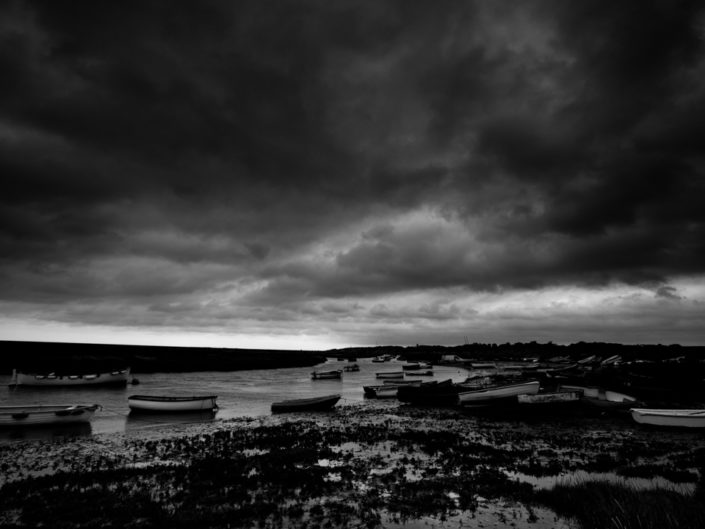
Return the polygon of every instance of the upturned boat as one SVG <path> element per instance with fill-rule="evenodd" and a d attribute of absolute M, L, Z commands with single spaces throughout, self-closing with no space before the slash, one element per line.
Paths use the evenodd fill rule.
<path fill-rule="evenodd" d="M 218 396 L 163 396 L 141 395 L 128 396 L 128 406 L 132 412 L 162 413 L 192 412 L 197 411 L 211 411 L 217 409 L 216 400 Z"/>
<path fill-rule="evenodd" d="M 341 368 L 337 370 L 323 371 L 315 371 L 311 373 L 311 377 L 313 380 L 336 379 L 341 379 L 343 371 Z"/>
<path fill-rule="evenodd" d="M 130 369 L 128 366 L 127 368 L 112 371 L 102 372 L 92 372 L 65 374 L 55 372 L 37 373 L 30 373 L 14 369 L 10 384 L 10 387 L 28 386 L 37 387 L 78 386 L 123 386 L 127 385 Z"/>
<path fill-rule="evenodd" d="M 534 394 L 538 393 L 540 385 L 539 381 L 529 381 L 516 384 L 497 386 L 493 386 L 477 390 L 458 392 L 458 403 L 463 406 L 483 406 L 494 405 L 502 403 L 517 403 L 517 395 Z"/>
<path fill-rule="evenodd" d="M 271 405 L 271 411 L 274 413 L 303 411 L 324 411 L 329 410 L 334 407 L 336 403 L 340 400 L 341 396 L 340 394 L 334 394 L 325 396 L 309 398 L 289 400 L 276 402 Z"/>
<path fill-rule="evenodd" d="M 101 407 L 96 404 L 92 405 L 38 405 L 16 406 L 6 406 L 0 407 L 0 426 L 34 426 L 67 424 L 86 423 L 90 422 L 95 412 Z"/>
<path fill-rule="evenodd" d="M 633 408 L 630 410 L 634 420 L 638 423 L 647 425 L 658 426 L 688 428 L 705 428 L 705 409 L 655 409 Z"/>

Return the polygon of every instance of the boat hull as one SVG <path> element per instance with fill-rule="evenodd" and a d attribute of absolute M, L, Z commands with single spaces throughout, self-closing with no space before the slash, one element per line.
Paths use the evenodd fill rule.
<path fill-rule="evenodd" d="M 538 393 L 540 385 L 539 381 L 532 381 L 523 383 L 482 389 L 466 392 L 462 392 L 458 394 L 458 403 L 463 406 L 484 406 L 502 403 L 517 403 L 517 395 L 534 394 Z"/>
<path fill-rule="evenodd" d="M 34 406 L 16 406 L 0 407 L 0 426 L 5 427 L 15 427 L 56 425 L 86 423 L 90 422 L 95 412 L 101 406 L 97 405 L 77 405 L 45 406 L 38 405 Z"/>
<path fill-rule="evenodd" d="M 340 399 L 342 395 L 336 394 L 328 396 L 290 400 L 286 401 L 276 402 L 271 405 L 271 411 L 274 413 L 295 412 L 306 411 L 327 411 L 334 407 Z"/>
<path fill-rule="evenodd" d="M 52 373 L 45 374 L 27 373 L 15 371 L 10 386 L 15 387 L 25 386 L 34 387 L 85 386 L 123 386 L 127 385 L 130 369 L 125 369 L 103 373 L 99 372 L 70 375 L 59 375 Z"/>
<path fill-rule="evenodd" d="M 176 413 L 206 411 L 213 410 L 217 408 L 216 400 L 217 396 L 187 397 L 167 397 L 147 396 L 137 395 L 128 397 L 128 406 L 132 412 L 141 413 Z"/>
<path fill-rule="evenodd" d="M 379 379 L 403 379 L 404 377 L 404 373 L 403 371 L 401 372 L 379 372 L 375 374 L 376 378 Z"/>
<path fill-rule="evenodd" d="M 638 404 L 638 400 L 631 396 L 617 392 L 595 387 L 588 387 L 568 385 L 561 385 L 558 390 L 567 391 L 577 391 L 582 393 L 581 401 L 591 406 L 616 410 L 626 411 Z"/>
<path fill-rule="evenodd" d="M 664 427 L 687 428 L 705 428 L 705 410 L 701 409 L 685 410 L 649 409 L 640 409 L 634 408 L 630 410 L 633 418 L 637 423 L 646 425 Z"/>
<path fill-rule="evenodd" d="M 342 379 L 342 370 L 335 370 L 337 371 L 317 372 L 312 372 L 310 377 L 314 380 L 319 380 Z"/>

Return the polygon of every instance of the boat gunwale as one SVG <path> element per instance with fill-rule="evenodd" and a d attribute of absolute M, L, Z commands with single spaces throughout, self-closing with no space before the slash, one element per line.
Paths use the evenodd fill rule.
<path fill-rule="evenodd" d="M 192 402 L 217 399 L 219 397 L 215 395 L 199 396 L 161 396 L 139 395 L 132 395 L 127 398 L 128 400 L 148 402 Z"/>

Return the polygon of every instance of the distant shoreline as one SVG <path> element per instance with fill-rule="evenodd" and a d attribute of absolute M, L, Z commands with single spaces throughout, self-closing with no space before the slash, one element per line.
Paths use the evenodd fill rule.
<path fill-rule="evenodd" d="M 231 371 L 313 366 L 326 360 L 325 353 L 310 351 L 294 351 L 204 348 L 62 343 L 36 342 L 6 342 L 0 342 L 3 352 L 0 356 L 0 374 L 10 375 L 13 369 L 38 372 L 51 371 L 61 373 L 111 370 L 130 367 L 133 373 L 216 371 Z"/>
<path fill-rule="evenodd" d="M 133 373 L 217 371 L 232 371 L 314 366 L 331 357 L 360 358 L 389 354 L 413 361 L 417 360 L 438 361 L 445 355 L 455 355 L 461 358 L 482 361 L 513 361 L 529 358 L 543 360 L 560 355 L 575 360 L 595 354 L 605 357 L 618 354 L 625 359 L 644 359 L 659 360 L 682 356 L 690 359 L 705 360 L 705 346 L 655 345 L 627 345 L 611 343 L 592 343 L 580 342 L 568 345 L 548 343 L 465 344 L 456 346 L 439 346 L 431 345 L 355 347 L 325 351 L 245 349 L 69 343 L 10 341 L 0 341 L 3 353 L 0 357 L 0 374 L 10 375 L 13 369 L 38 371 L 82 372 L 130 367 Z"/>

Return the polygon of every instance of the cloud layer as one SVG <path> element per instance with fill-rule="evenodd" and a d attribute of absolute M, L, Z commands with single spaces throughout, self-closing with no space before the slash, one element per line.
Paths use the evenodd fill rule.
<path fill-rule="evenodd" d="M 325 344 L 442 342 L 455 344 L 466 335 L 510 340 L 540 336 L 565 341 L 608 336 L 616 341 L 638 341 L 648 327 L 648 340 L 703 344 L 701 325 L 705 260 L 705 123 L 701 118 L 705 105 L 705 15 L 698 2 L 474 2 L 446 1 L 430 3 L 291 0 L 283 2 L 205 2 L 177 5 L 167 2 L 10 2 L 0 8 L 0 172 L 3 182 L 0 204 L 0 311 L 7 336 L 27 321 L 151 330 L 166 329 L 224 336 L 317 336 Z M 542 309 L 553 294 L 561 315 Z M 581 293 L 569 303 L 560 294 L 570 290 Z"/>

